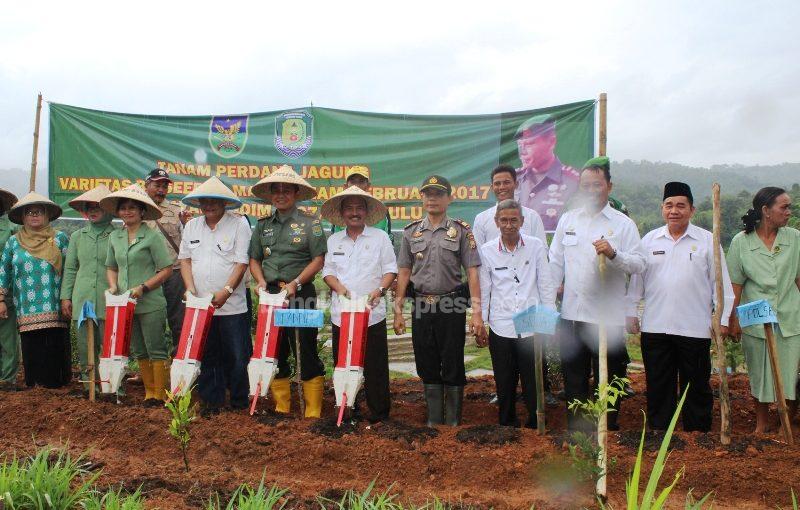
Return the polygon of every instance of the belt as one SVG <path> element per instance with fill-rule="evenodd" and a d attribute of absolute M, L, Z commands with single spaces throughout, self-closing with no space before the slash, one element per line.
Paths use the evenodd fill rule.
<path fill-rule="evenodd" d="M 420 298 L 429 304 L 435 304 L 441 299 L 445 297 L 450 297 L 455 296 L 458 292 L 453 291 L 448 293 L 440 294 L 427 294 L 417 293 L 416 297 Z"/>

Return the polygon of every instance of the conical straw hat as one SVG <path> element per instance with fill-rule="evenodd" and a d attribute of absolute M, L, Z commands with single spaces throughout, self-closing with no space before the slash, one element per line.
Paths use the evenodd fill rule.
<path fill-rule="evenodd" d="M 308 200 L 316 197 L 316 191 L 314 187 L 296 173 L 292 168 L 287 165 L 283 165 L 274 172 L 261 180 L 251 188 L 251 193 L 255 196 L 271 203 L 271 192 L 270 188 L 272 183 L 281 183 L 294 184 L 299 187 L 298 201 Z"/>
<path fill-rule="evenodd" d="M 12 193 L 6 190 L 0 189 L 0 202 L 2 203 L 2 207 L 4 212 L 8 212 L 19 199 Z"/>
<path fill-rule="evenodd" d="M 146 208 L 143 217 L 144 220 L 156 220 L 162 218 L 162 213 L 158 207 L 141 187 L 137 184 L 133 184 L 127 187 L 111 193 L 100 201 L 100 205 L 105 211 L 118 218 L 117 211 L 117 205 L 121 199 L 130 199 L 139 202 Z"/>
<path fill-rule="evenodd" d="M 35 192 L 30 192 L 17 202 L 9 211 L 8 216 L 11 221 L 17 224 L 23 224 L 23 214 L 25 206 L 37 204 L 44 206 L 47 212 L 49 221 L 53 221 L 62 215 L 62 208 L 47 198 Z"/>
<path fill-rule="evenodd" d="M 105 184 L 101 184 L 68 202 L 70 207 L 77 211 L 88 203 L 98 203 L 112 192 L 110 190 Z"/>
<path fill-rule="evenodd" d="M 226 209 L 236 209 L 242 205 L 242 201 L 216 176 L 212 176 L 188 194 L 182 200 L 183 203 L 194 207 L 199 207 L 199 199 L 204 198 L 220 199 L 226 201 Z"/>
<path fill-rule="evenodd" d="M 365 199 L 367 206 L 367 213 L 365 219 L 365 223 L 370 226 L 375 224 L 385 218 L 387 210 L 385 205 L 368 193 L 356 186 L 351 186 L 324 202 L 321 208 L 321 216 L 333 224 L 339 226 L 346 226 L 345 220 L 341 213 L 341 202 L 348 197 L 360 197 Z"/>

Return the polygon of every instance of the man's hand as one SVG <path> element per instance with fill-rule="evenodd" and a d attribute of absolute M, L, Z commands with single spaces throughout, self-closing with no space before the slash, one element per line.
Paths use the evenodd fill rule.
<path fill-rule="evenodd" d="M 256 282 L 256 290 L 257 292 L 261 291 L 265 291 L 266 293 L 267 287 L 267 283 L 265 280 L 261 280 Z"/>
<path fill-rule="evenodd" d="M 394 330 L 396 335 L 400 335 L 405 333 L 406 328 L 404 316 L 400 313 L 395 313 L 394 320 Z"/>
<path fill-rule="evenodd" d="M 296 295 L 297 291 L 297 284 L 293 281 L 288 283 L 284 286 L 282 290 L 286 291 L 286 299 L 288 300 L 292 298 Z"/>
<path fill-rule="evenodd" d="M 488 338 L 486 332 L 485 326 L 480 314 L 473 313 L 471 319 L 469 328 L 471 334 L 475 335 L 476 340 L 476 344 L 482 347 L 488 343 Z"/>
<path fill-rule="evenodd" d="M 230 296 L 227 290 L 221 289 L 213 294 L 212 299 L 212 305 L 216 308 L 220 308 L 223 306 Z"/>
<path fill-rule="evenodd" d="M 626 329 L 629 334 L 640 334 L 640 325 L 638 317 L 626 317 Z"/>
<path fill-rule="evenodd" d="M 595 248 L 598 255 L 601 254 L 605 255 L 608 259 L 614 259 L 616 255 L 616 251 L 614 249 L 608 241 L 609 240 L 602 239 L 595 241 L 594 240 L 593 244 Z"/>
<path fill-rule="evenodd" d="M 351 294 L 349 290 L 350 289 L 348 289 L 342 285 L 339 289 L 336 290 L 337 295 L 340 296 L 347 297 L 345 298 L 351 299 Z"/>
<path fill-rule="evenodd" d="M 720 329 L 720 334 L 723 340 L 729 336 L 729 330 L 728 326 L 722 326 L 721 324 Z"/>
<path fill-rule="evenodd" d="M 742 332 L 738 319 L 735 314 L 732 314 L 731 318 L 729 319 L 728 334 L 729 337 L 736 341 L 740 341 Z"/>
<path fill-rule="evenodd" d="M 187 299 L 191 295 L 197 296 L 197 293 L 195 288 L 187 288 L 185 294 L 184 293 L 184 298 Z"/>
<path fill-rule="evenodd" d="M 382 297 L 379 289 L 374 289 L 368 296 L 368 305 L 372 308 L 376 307 L 380 302 Z"/>
<path fill-rule="evenodd" d="M 68 319 L 72 319 L 72 301 L 70 300 L 61 300 L 61 309 L 62 315 Z"/>
<path fill-rule="evenodd" d="M 8 311 L 6 303 L 3 301 L 4 302 L 0 302 L 0 319 L 8 319 Z"/>
<path fill-rule="evenodd" d="M 118 292 L 118 287 L 116 286 L 110 286 L 107 290 L 108 293 L 112 295 L 116 295 Z"/>
<path fill-rule="evenodd" d="M 193 214 L 187 209 L 185 209 L 179 212 L 179 219 L 182 225 L 185 225 L 193 216 Z"/>

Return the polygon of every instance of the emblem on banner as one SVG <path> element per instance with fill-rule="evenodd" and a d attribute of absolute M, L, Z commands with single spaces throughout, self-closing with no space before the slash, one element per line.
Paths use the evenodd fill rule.
<path fill-rule="evenodd" d="M 294 111 L 280 114 L 275 117 L 275 133 L 274 144 L 277 150 L 289 158 L 297 158 L 303 156 L 310 148 L 313 142 L 313 116 L 305 111 Z"/>
<path fill-rule="evenodd" d="M 209 130 L 209 141 L 212 151 L 216 154 L 224 158 L 229 158 L 237 156 L 242 153 L 246 144 L 248 136 L 248 115 L 232 115 L 228 116 L 216 116 L 212 117 Z"/>

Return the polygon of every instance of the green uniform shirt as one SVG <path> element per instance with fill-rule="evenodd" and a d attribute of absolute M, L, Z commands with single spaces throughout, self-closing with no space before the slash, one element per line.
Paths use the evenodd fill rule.
<path fill-rule="evenodd" d="M 11 222 L 6 214 L 0 216 L 0 254 L 2 252 L 8 239 L 15 233 L 17 229 L 16 225 Z M 14 313 L 14 308 L 13 299 L 6 299 L 7 308 L 10 316 Z"/>
<path fill-rule="evenodd" d="M 141 224 L 132 243 L 128 243 L 128 233 L 126 229 L 117 229 L 110 234 L 108 240 L 108 250 L 105 263 L 107 267 L 118 270 L 118 289 L 123 292 L 141 284 L 156 274 L 159 270 L 172 266 L 173 260 L 167 251 L 165 238 L 161 233 L 150 228 L 145 224 Z M 166 301 L 161 286 L 145 294 L 139 299 L 135 309 L 135 314 L 141 314 L 166 309 Z"/>
<path fill-rule="evenodd" d="M 61 299 L 72 299 L 73 309 L 73 319 L 77 320 L 85 301 L 91 301 L 94 305 L 95 313 L 99 319 L 105 319 L 105 291 L 108 287 L 106 275 L 106 259 L 108 252 L 108 237 L 116 228 L 110 223 L 98 226 L 90 224 L 74 232 L 71 236 L 64 266 L 61 294 Z"/>
<path fill-rule="evenodd" d="M 748 234 L 741 232 L 733 238 L 726 258 L 731 282 L 743 286 L 740 305 L 763 299 L 767 300 L 776 312 L 783 337 L 790 337 L 800 334 L 800 293 L 794 281 L 800 276 L 800 231 L 787 227 L 781 227 L 770 252 L 755 232 Z M 753 337 L 765 338 L 764 328 L 760 325 L 744 328 L 745 333 Z"/>
<path fill-rule="evenodd" d="M 276 209 L 269 215 L 259 220 L 252 234 L 249 250 L 249 257 L 260 262 L 267 283 L 290 282 L 296 278 L 311 261 L 315 257 L 324 255 L 327 250 L 327 243 L 318 216 L 295 209 L 290 214 L 280 215 Z"/>

